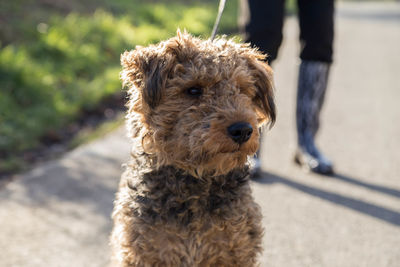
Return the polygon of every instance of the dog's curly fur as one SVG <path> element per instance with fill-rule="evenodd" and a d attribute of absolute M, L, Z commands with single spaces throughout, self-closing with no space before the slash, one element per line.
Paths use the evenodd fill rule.
<path fill-rule="evenodd" d="M 227 127 L 237 122 L 248 122 L 255 130 L 266 123 L 272 124 L 275 120 L 275 109 L 273 95 L 272 71 L 264 61 L 264 55 L 246 44 L 240 44 L 221 38 L 213 42 L 199 39 L 178 31 L 177 36 L 159 44 L 126 52 L 121 57 L 123 69 L 121 75 L 124 85 L 128 86 L 130 99 L 128 105 L 127 125 L 129 134 L 134 142 L 132 157 L 122 177 L 113 212 L 114 227 L 111 239 L 115 266 L 255 266 L 257 256 L 261 251 L 262 230 L 260 209 L 251 196 L 247 158 L 258 150 L 260 133 L 254 131 L 249 140 L 241 144 L 234 142 L 227 132 Z M 196 94 L 189 94 L 193 87 Z"/>

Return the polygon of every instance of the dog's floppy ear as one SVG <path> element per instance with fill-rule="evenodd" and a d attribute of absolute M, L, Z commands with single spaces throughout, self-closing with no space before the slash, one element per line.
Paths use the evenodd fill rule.
<path fill-rule="evenodd" d="M 165 86 L 166 78 L 168 70 L 165 67 L 166 63 L 166 59 L 159 55 L 159 54 L 155 47 L 150 46 L 146 48 L 138 47 L 134 50 L 124 52 L 121 56 L 121 64 L 123 68 L 120 75 L 124 86 L 132 87 L 132 90 L 139 90 L 139 96 L 141 95 L 143 101 L 151 108 L 155 108 L 161 100 L 163 89 Z"/>
<path fill-rule="evenodd" d="M 276 118 L 276 111 L 274 97 L 274 91 L 273 72 L 269 65 L 264 61 L 260 58 L 250 58 L 250 68 L 252 69 L 255 80 L 255 85 L 257 89 L 256 100 L 260 102 L 262 106 L 268 117 L 270 126 L 274 125 Z"/>

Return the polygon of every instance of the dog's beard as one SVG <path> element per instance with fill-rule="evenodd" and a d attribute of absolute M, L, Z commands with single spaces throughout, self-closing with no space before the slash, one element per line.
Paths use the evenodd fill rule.
<path fill-rule="evenodd" d="M 187 148 L 193 152 L 189 155 L 188 160 L 191 166 L 196 169 L 197 172 L 206 173 L 212 173 L 216 175 L 220 175 L 225 174 L 236 168 L 243 168 L 247 161 L 248 156 L 252 156 L 257 152 L 259 145 L 259 136 L 257 132 L 249 141 L 240 145 L 234 142 L 225 136 L 218 135 L 213 138 L 208 138 L 197 143 L 196 148 Z"/>
<path fill-rule="evenodd" d="M 238 120 L 248 122 L 252 125 L 253 129 L 257 129 L 257 118 L 251 113 L 245 117 L 243 112 L 236 117 L 227 117 L 207 119 L 196 119 L 199 123 L 195 123 L 188 118 L 181 119 L 182 123 L 177 125 L 172 132 L 173 134 L 168 136 L 161 130 L 155 132 L 153 143 L 157 156 L 157 162 L 159 166 L 170 165 L 186 170 L 192 174 L 196 174 L 200 177 L 202 173 L 213 174 L 225 174 L 236 168 L 243 168 L 247 160 L 248 156 L 252 156 L 257 152 L 259 144 L 259 134 L 258 130 L 254 130 L 249 140 L 241 144 L 237 143 L 229 135 L 227 128 Z"/>
<path fill-rule="evenodd" d="M 227 173 L 234 169 L 241 168 L 245 166 L 248 157 L 256 153 L 259 145 L 258 134 L 249 139 L 246 143 L 240 145 L 226 138 L 225 140 L 219 139 L 220 141 L 205 139 L 199 139 L 195 142 L 190 142 L 188 139 L 182 138 L 177 147 L 176 142 L 170 143 L 156 154 L 157 162 L 160 167 L 166 165 L 174 166 L 187 171 L 191 174 L 199 177 L 204 174 L 211 175 L 222 175 Z"/>

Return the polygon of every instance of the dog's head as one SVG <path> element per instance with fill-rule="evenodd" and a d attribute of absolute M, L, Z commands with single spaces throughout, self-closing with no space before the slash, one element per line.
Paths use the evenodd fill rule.
<path fill-rule="evenodd" d="M 244 165 L 248 157 L 257 151 L 259 144 L 259 128 L 265 124 L 273 124 L 275 120 L 275 109 L 273 91 L 272 71 L 264 60 L 264 55 L 245 44 L 239 44 L 230 40 L 220 39 L 213 42 L 199 39 L 178 31 L 177 36 L 159 44 L 126 52 L 121 57 L 122 69 L 121 76 L 124 84 L 129 87 L 128 129 L 132 137 L 141 139 L 144 152 L 152 156 L 158 166 L 172 165 L 199 176 L 203 173 L 224 174 L 236 167 L 240 167 Z"/>

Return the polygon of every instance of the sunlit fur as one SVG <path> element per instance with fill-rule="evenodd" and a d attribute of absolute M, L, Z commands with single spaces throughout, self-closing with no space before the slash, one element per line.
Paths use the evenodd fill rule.
<path fill-rule="evenodd" d="M 275 110 L 273 95 L 272 71 L 264 61 L 264 55 L 247 45 L 222 38 L 212 42 L 199 39 L 178 31 L 177 36 L 156 45 L 125 52 L 121 57 L 122 67 L 121 78 L 129 93 L 127 124 L 129 135 L 133 141 L 132 158 L 122 177 L 113 215 L 114 227 L 111 239 L 115 266 L 252 266 L 256 264 L 257 254 L 261 252 L 262 227 L 260 209 L 251 196 L 247 159 L 257 151 L 259 144 L 259 128 L 268 122 L 271 126 L 275 120 Z M 227 128 L 235 122 L 247 122 L 254 128 L 253 133 L 248 141 L 240 145 L 229 137 Z M 188 95 L 188 88 L 201 88 L 202 94 L 198 96 Z"/>

